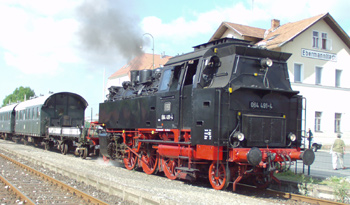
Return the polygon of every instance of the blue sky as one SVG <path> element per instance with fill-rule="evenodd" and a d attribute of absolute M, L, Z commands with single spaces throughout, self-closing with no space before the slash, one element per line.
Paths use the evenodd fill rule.
<path fill-rule="evenodd" d="M 1 105 L 4 98 L 20 86 L 30 87 L 37 95 L 46 94 L 50 91 L 58 92 L 63 91 L 75 92 L 84 97 L 90 105 L 87 110 L 89 116 L 92 106 L 94 115 L 98 112 L 98 104 L 103 101 L 103 89 L 108 77 L 120 68 L 135 54 L 131 48 L 139 48 L 138 44 L 143 44 L 143 52 L 152 53 L 151 38 L 142 34 L 147 33 L 153 34 L 156 54 L 164 52 L 168 55 L 175 55 L 192 51 L 192 47 L 208 41 L 222 21 L 226 21 L 268 29 L 272 18 L 279 19 L 283 24 L 300 20 L 323 13 L 329 12 L 332 16 L 349 35 L 350 31 L 350 3 L 345 0 L 334 0 L 328 3 L 317 0 L 296 0 L 292 1 L 270 0 L 191 0 L 164 1 L 148 0 L 131 1 L 113 0 L 0 0 L 0 60 L 1 86 L 0 93 Z"/>

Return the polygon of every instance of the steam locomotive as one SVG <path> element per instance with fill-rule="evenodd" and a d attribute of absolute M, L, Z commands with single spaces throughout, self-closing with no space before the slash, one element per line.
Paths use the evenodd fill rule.
<path fill-rule="evenodd" d="M 303 160 L 304 164 L 311 165 L 315 156 L 312 150 L 300 151 L 301 131 L 302 96 L 291 89 L 286 62 L 291 54 L 272 51 L 253 46 L 249 42 L 237 39 L 226 38 L 195 46 L 193 52 L 171 58 L 163 68 L 152 70 L 135 70 L 130 73 L 131 81 L 124 82 L 121 87 L 110 87 L 107 101 L 100 104 L 99 113 L 99 123 L 103 124 L 106 132 L 99 134 L 100 151 L 103 156 L 112 160 L 121 159 L 128 170 L 140 168 L 147 174 L 153 174 L 161 170 L 169 179 L 185 179 L 192 180 L 203 176 L 208 178 L 212 188 L 219 190 L 224 189 L 231 183 L 236 191 L 236 186 L 242 179 L 249 178 L 259 187 L 266 187 L 273 181 L 279 182 L 273 173 L 288 170 L 294 160 Z"/>
<path fill-rule="evenodd" d="M 59 92 L 37 97 L 23 102 L 13 104 L 0 108 L 0 136 L 5 139 L 11 139 L 16 142 L 22 141 L 25 144 L 32 143 L 35 145 L 43 145 L 46 150 L 49 150 L 55 147 L 59 149 L 63 154 L 67 154 L 71 150 L 75 150 L 76 154 L 80 155 L 82 158 L 86 158 L 89 154 L 99 152 L 94 148 L 98 148 L 98 137 L 91 136 L 92 130 L 88 130 L 90 135 L 86 135 L 83 128 L 84 124 L 84 113 L 87 106 L 88 105 L 85 99 L 78 94 L 66 92 Z M 95 126 L 97 124 L 91 124 Z"/>

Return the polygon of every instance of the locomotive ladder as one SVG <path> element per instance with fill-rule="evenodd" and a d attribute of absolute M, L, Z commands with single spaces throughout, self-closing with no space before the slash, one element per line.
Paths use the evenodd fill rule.
<path fill-rule="evenodd" d="M 229 137 L 221 139 L 221 128 L 222 127 L 221 123 L 223 119 L 228 122 L 230 118 L 229 113 L 229 112 L 222 113 L 222 107 L 227 106 L 227 107 L 229 111 L 230 105 L 230 97 L 228 101 L 229 102 L 223 102 L 221 97 L 221 90 L 217 90 L 219 96 L 218 100 L 219 100 L 218 106 L 219 104 L 218 113 L 218 134 L 217 147 L 218 145 L 217 154 L 216 169 L 217 169 L 216 173 L 218 174 L 219 173 L 218 168 L 219 170 L 219 162 L 220 150 L 220 146 L 224 146 L 228 147 L 229 145 Z M 229 157 L 229 150 L 227 149 L 222 149 L 222 152 L 224 156 L 225 153 L 227 157 L 223 157 L 223 159 L 228 159 Z M 228 170 L 228 161 L 226 161 L 226 170 Z"/>

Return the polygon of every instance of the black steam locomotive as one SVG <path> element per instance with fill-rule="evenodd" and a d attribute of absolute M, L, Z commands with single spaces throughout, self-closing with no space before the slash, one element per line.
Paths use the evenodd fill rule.
<path fill-rule="evenodd" d="M 100 134 L 100 150 L 103 155 L 111 159 L 122 159 L 126 168 L 130 170 L 141 167 L 146 174 L 153 174 L 161 170 L 170 179 L 195 179 L 203 175 L 208 177 L 213 188 L 220 190 L 233 183 L 233 190 L 237 189 L 236 184 L 245 178 L 251 178 L 258 187 L 265 187 L 273 180 L 279 182 L 274 176 L 274 172 L 287 170 L 293 161 L 302 159 L 307 166 L 314 162 L 314 153 L 310 150 L 300 152 L 302 99 L 298 92 L 291 89 L 286 62 L 290 54 L 258 48 L 242 40 L 225 38 L 194 47 L 194 52 L 174 57 L 161 69 L 151 70 L 131 71 L 131 81 L 123 83 L 122 87 L 110 87 L 108 100 L 100 104 L 99 122 L 104 124 L 107 133 Z"/>

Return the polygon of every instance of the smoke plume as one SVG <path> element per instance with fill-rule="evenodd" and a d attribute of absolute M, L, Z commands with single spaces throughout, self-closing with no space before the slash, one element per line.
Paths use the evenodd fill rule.
<path fill-rule="evenodd" d="M 119 0 L 85 0 L 82 5 L 78 8 L 77 13 L 81 26 L 78 32 L 79 39 L 83 50 L 87 58 L 92 61 L 105 64 L 116 64 L 116 61 L 119 61 L 123 59 L 128 61 L 137 56 L 142 54 L 141 46 L 143 42 L 143 32 L 140 26 L 140 21 L 136 16 L 132 14 L 132 6 L 125 1 Z"/>

